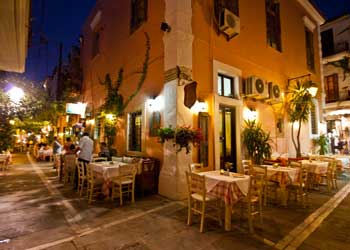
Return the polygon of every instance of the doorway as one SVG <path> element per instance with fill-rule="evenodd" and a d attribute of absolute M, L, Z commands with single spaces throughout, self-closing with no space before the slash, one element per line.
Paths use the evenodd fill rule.
<path fill-rule="evenodd" d="M 227 169 L 231 171 L 237 172 L 237 163 L 236 165 L 237 159 L 236 132 L 236 110 L 234 107 L 224 106 L 220 105 L 219 110 L 220 125 L 219 127 L 220 149 L 220 169 Z"/>

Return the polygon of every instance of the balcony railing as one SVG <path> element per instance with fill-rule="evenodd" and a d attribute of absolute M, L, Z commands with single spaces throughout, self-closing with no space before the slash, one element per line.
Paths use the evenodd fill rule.
<path fill-rule="evenodd" d="M 327 94 L 325 102 L 327 103 L 331 103 L 345 101 L 349 101 L 350 99 L 350 90 L 342 90 L 344 91 L 339 91 L 339 94 L 337 95 L 328 96 Z"/>

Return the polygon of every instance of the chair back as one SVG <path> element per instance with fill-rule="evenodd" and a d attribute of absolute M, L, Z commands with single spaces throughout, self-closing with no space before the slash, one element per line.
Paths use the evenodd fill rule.
<path fill-rule="evenodd" d="M 203 163 L 191 163 L 193 164 L 189 164 L 189 172 L 202 172 L 204 169 Z"/>
<path fill-rule="evenodd" d="M 203 196 L 204 200 L 205 199 L 206 191 L 205 180 L 205 176 L 200 175 L 196 173 L 191 172 L 190 174 L 189 172 L 189 181 L 190 185 L 189 186 L 189 190 L 190 194 L 195 193 L 197 193 Z"/>
<path fill-rule="evenodd" d="M 86 175 L 85 171 L 84 162 L 78 161 L 78 178 L 84 178 Z"/>
<path fill-rule="evenodd" d="M 93 183 L 94 181 L 94 174 L 93 167 L 91 165 L 87 165 L 86 170 L 86 177 L 88 182 Z"/>
<path fill-rule="evenodd" d="M 69 155 L 64 155 L 64 166 L 65 170 L 73 170 L 75 168 L 76 164 L 76 156 L 73 154 L 67 154 Z"/>
<path fill-rule="evenodd" d="M 242 165 L 243 173 L 247 175 L 249 175 L 251 169 L 252 163 L 252 161 L 250 160 L 242 160 Z"/>
<path fill-rule="evenodd" d="M 299 182 L 302 188 L 307 187 L 308 177 L 308 171 L 307 167 L 303 166 L 300 167 L 299 178 Z"/>
<path fill-rule="evenodd" d="M 335 178 L 336 167 L 337 163 L 336 160 L 333 160 L 328 162 L 327 174 L 328 176 L 333 178 L 334 176 Z"/>
<path fill-rule="evenodd" d="M 136 174 L 137 170 L 135 165 L 133 164 L 122 164 L 118 166 L 119 175 L 119 179 L 120 181 L 127 180 L 133 180 L 134 182 Z"/>

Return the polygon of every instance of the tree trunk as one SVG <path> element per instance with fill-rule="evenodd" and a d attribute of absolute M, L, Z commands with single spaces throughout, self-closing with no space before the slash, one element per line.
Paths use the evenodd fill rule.
<path fill-rule="evenodd" d="M 294 137 L 294 122 L 292 122 L 291 129 L 291 136 L 293 144 L 294 147 L 296 152 L 297 152 L 297 147 Z"/>
<path fill-rule="evenodd" d="M 302 123 L 300 119 L 299 122 L 299 126 L 297 136 L 297 153 L 296 157 L 301 157 L 301 153 L 300 140 L 301 124 Z"/>

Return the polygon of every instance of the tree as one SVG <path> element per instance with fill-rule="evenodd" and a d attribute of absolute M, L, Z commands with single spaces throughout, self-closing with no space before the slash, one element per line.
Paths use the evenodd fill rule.
<path fill-rule="evenodd" d="M 313 98 L 308 89 L 313 85 L 311 81 L 301 82 L 297 81 L 296 83 L 289 88 L 288 100 L 287 105 L 287 109 L 290 123 L 292 123 L 291 128 L 291 136 L 294 147 L 296 151 L 296 157 L 301 157 L 301 146 L 300 139 L 301 127 L 302 123 L 308 122 L 312 106 L 314 105 L 312 99 Z M 294 135 L 294 125 L 297 121 L 298 125 L 298 129 L 297 134 L 295 139 Z"/>
<path fill-rule="evenodd" d="M 8 95 L 6 94 L 0 89 L 0 154 L 3 150 L 7 150 L 11 145 L 12 141 L 13 129 L 11 123 L 10 125 L 10 121 L 13 115 L 13 108 L 11 104 L 11 102 Z"/>

